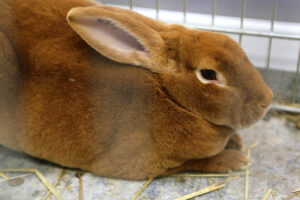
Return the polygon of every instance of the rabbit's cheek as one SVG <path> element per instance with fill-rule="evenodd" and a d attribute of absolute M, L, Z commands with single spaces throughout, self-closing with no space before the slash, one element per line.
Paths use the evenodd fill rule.
<path fill-rule="evenodd" d="M 202 116 L 208 121 L 217 125 L 224 125 L 235 129 L 240 127 L 242 105 L 239 99 L 239 95 L 235 91 L 228 88 L 215 88 L 214 91 L 212 87 L 207 93 L 202 93 L 202 96 L 200 98 L 200 106 L 198 110 L 198 114 Z"/>

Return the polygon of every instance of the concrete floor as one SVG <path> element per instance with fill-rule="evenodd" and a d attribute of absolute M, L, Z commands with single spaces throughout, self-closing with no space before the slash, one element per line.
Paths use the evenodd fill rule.
<path fill-rule="evenodd" d="M 285 118 L 272 117 L 267 120 L 263 120 L 252 127 L 248 129 L 240 131 L 246 147 L 256 142 L 261 143 L 251 152 L 252 162 L 250 170 L 249 189 L 249 200 L 261 199 L 269 189 L 273 189 L 275 199 L 288 199 L 293 200 L 300 199 L 300 193 L 292 195 L 292 191 L 300 187 L 300 130 L 295 128 L 295 123 L 285 120 Z M 145 182 L 130 181 L 96 177 L 89 173 L 84 173 L 82 177 L 83 187 L 83 200 L 106 200 L 111 199 L 116 200 L 131 199 L 136 192 L 140 189 Z M 173 199 L 198 190 L 212 183 L 225 180 L 225 178 L 180 177 L 167 177 L 165 178 L 155 179 L 142 193 L 138 199 L 165 200 Z M 10 177 L 21 177 L 7 181 L 0 177 L 0 200 L 22 200 L 41 199 L 47 192 L 47 190 L 37 177 L 31 173 L 5 173 Z M 54 185 L 57 181 L 62 169 L 58 167 L 43 161 L 37 160 L 25 155 L 11 151 L 3 147 L 0 147 L 0 169 L 9 168 L 33 168 L 37 169 L 47 178 L 50 183 Z M 245 176 L 239 178 L 228 183 L 225 188 L 194 199 L 217 200 L 215 199 L 232 200 L 240 200 L 244 199 Z M 66 200 L 70 200 L 79 199 L 79 182 L 74 170 L 67 170 L 56 190 Z M 53 195 L 47 199 L 56 199 Z M 272 199 L 271 195 L 268 199 Z"/>

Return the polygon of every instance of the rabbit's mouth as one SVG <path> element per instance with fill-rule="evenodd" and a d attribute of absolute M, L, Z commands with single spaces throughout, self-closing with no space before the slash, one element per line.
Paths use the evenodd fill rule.
<path fill-rule="evenodd" d="M 249 105 L 244 106 L 244 108 L 240 114 L 240 117 L 237 117 L 237 115 L 231 115 L 231 117 L 225 118 L 228 119 L 223 121 L 221 120 L 213 120 L 205 119 L 216 125 L 226 126 L 235 130 L 247 128 L 254 124 L 264 117 L 265 115 L 268 111 L 270 107 L 270 106 L 263 107 L 259 107 L 256 105 L 251 105 L 247 104 Z M 236 116 L 236 118 L 234 117 L 233 116 Z"/>
<path fill-rule="evenodd" d="M 265 115 L 268 111 L 270 107 L 270 105 L 263 107 L 259 107 L 256 105 L 250 106 L 252 105 L 247 105 L 249 106 L 245 106 L 245 111 L 246 111 L 244 115 L 242 115 L 240 122 L 238 126 L 238 129 L 241 129 L 246 128 L 252 125 L 257 122 L 265 116 Z"/>
<path fill-rule="evenodd" d="M 242 104 L 242 109 L 240 110 L 238 122 L 234 127 L 236 129 L 241 129 L 246 128 L 252 125 L 262 119 L 268 111 L 270 107 L 273 98 L 273 94 L 271 90 L 267 88 L 267 89 L 260 92 L 253 93 L 250 92 L 248 93 L 252 95 L 247 95 Z"/>

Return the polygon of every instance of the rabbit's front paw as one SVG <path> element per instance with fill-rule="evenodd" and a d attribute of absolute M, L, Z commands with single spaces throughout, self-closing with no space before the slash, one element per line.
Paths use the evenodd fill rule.
<path fill-rule="evenodd" d="M 208 171 L 215 172 L 224 173 L 232 171 L 241 170 L 247 166 L 250 161 L 250 158 L 245 155 L 241 152 L 237 150 L 225 149 L 227 150 L 225 150 L 216 156 L 209 159 L 208 161 L 208 165 L 206 166 L 206 170 Z"/>
<path fill-rule="evenodd" d="M 183 166 L 184 170 L 192 170 L 209 173 L 226 173 L 232 171 L 240 170 L 246 167 L 247 165 L 250 161 L 250 159 L 240 151 L 236 150 L 229 149 L 225 149 L 225 150 L 218 154 L 218 155 L 204 159 L 194 160 L 187 161 Z"/>
<path fill-rule="evenodd" d="M 236 150 L 228 149 L 226 149 L 219 154 L 215 156 L 203 159 L 188 160 L 182 165 L 178 167 L 168 169 L 165 173 L 164 173 L 159 176 L 165 176 L 182 171 L 197 171 L 203 173 L 226 173 L 231 171 L 235 171 L 244 169 L 248 164 L 250 161 L 250 159 L 240 151 Z"/>

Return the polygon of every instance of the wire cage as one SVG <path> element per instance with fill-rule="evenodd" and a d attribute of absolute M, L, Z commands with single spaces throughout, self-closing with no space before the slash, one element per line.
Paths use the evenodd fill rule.
<path fill-rule="evenodd" d="M 263 0 L 265 1 L 253 0 L 250 1 L 244 0 L 235 1 L 231 0 L 222 1 L 214 0 L 154 0 L 150 1 L 142 0 L 101 0 L 102 3 L 131 9 L 153 18 L 172 23 L 179 23 L 184 25 L 202 30 L 221 32 L 228 34 L 243 46 L 250 59 L 260 72 L 274 93 L 274 102 L 272 106 L 275 109 L 290 111 L 300 113 L 300 91 L 299 87 L 300 83 L 299 79 L 300 57 L 300 17 L 290 10 L 284 13 L 290 13 L 289 17 L 282 18 L 278 18 L 278 12 L 289 4 L 289 8 L 294 7 L 295 12 L 298 13 L 297 9 L 299 2 L 293 1 Z M 249 16 L 247 14 L 247 6 L 249 3 L 252 10 L 259 8 L 262 12 L 257 12 Z M 197 10 L 196 7 L 203 8 Z M 257 4 L 253 7 L 253 3 Z"/>

